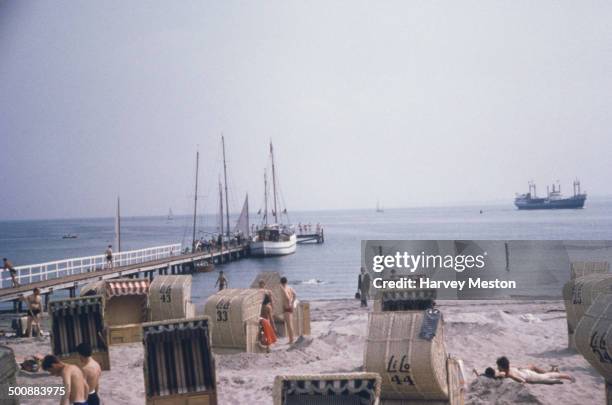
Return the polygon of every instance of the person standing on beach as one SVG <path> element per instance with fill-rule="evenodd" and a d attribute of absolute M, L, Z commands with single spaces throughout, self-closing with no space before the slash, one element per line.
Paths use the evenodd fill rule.
<path fill-rule="evenodd" d="M 89 394 L 87 398 L 87 405 L 100 405 L 100 399 L 98 394 L 99 386 L 99 381 L 102 371 L 99 364 L 92 356 L 92 349 L 90 345 L 86 343 L 80 343 L 76 348 L 79 355 L 79 359 L 81 364 L 81 370 L 86 380 L 89 390 Z"/>
<path fill-rule="evenodd" d="M 80 368 L 74 365 L 61 362 L 55 355 L 48 355 L 43 359 L 42 366 L 43 370 L 47 371 L 54 376 L 61 377 L 63 382 L 63 386 L 65 391 L 60 402 L 61 405 L 87 405 L 87 398 L 89 390 L 89 387 L 83 374 Z"/>
<path fill-rule="evenodd" d="M 219 273 L 219 275 L 215 284 L 215 288 L 217 285 L 219 289 L 218 291 L 220 291 L 228 287 L 229 285 L 228 281 L 227 280 L 224 275 L 224 272 L 221 270 Z"/>
<path fill-rule="evenodd" d="M 32 337 L 32 332 L 34 324 L 37 330 L 37 336 L 42 336 L 42 329 L 40 323 L 40 317 L 42 310 L 42 302 L 40 294 L 40 290 L 34 287 L 33 294 L 25 298 L 22 296 L 19 298 L 28 305 L 27 316 L 27 325 L 26 334 L 28 337 Z"/>
<path fill-rule="evenodd" d="M 12 264 L 7 258 L 3 258 L 3 268 L 5 271 L 9 271 L 13 286 L 13 288 L 19 287 L 20 285 L 16 278 L 17 274 L 17 272 L 14 268 Z"/>
<path fill-rule="evenodd" d="M 361 271 L 358 277 L 358 290 L 360 294 L 361 303 L 361 307 L 367 307 L 367 301 L 369 297 L 369 291 L 371 282 L 369 274 L 366 272 L 364 267 L 361 267 Z"/>
<path fill-rule="evenodd" d="M 281 289 L 283 293 L 283 303 L 282 301 L 283 309 L 284 319 L 289 339 L 289 344 L 292 344 L 294 342 L 293 319 L 293 313 L 294 305 L 296 297 L 296 293 L 292 287 L 288 286 L 288 281 L 286 277 L 282 277 L 280 281 L 281 283 Z"/>
<path fill-rule="evenodd" d="M 108 245 L 108 246 L 105 252 L 106 260 L 106 267 L 111 268 L 113 267 L 113 256 L 112 245 Z"/>

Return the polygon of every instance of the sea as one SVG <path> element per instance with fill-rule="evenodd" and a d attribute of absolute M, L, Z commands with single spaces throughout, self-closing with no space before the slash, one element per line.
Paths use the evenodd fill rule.
<path fill-rule="evenodd" d="M 361 264 L 361 240 L 612 240 L 612 198 L 590 199 L 584 209 L 568 210 L 518 211 L 509 203 L 500 204 L 390 209 L 380 212 L 373 210 L 327 210 L 294 212 L 289 214 L 292 224 L 322 224 L 325 234 L 325 242 L 321 244 L 301 244 L 294 255 L 272 258 L 249 258 L 215 267 L 225 271 L 230 287 L 248 287 L 260 271 L 276 271 L 286 276 L 300 298 L 308 300 L 352 298 L 357 290 L 357 278 Z M 0 221 L 0 256 L 9 258 L 15 266 L 39 263 L 56 260 L 102 254 L 108 244 L 114 244 L 114 218 L 85 218 L 79 219 L 23 220 Z M 189 246 L 192 238 L 192 216 L 162 217 L 122 217 L 122 250 L 129 250 L 178 243 Z M 214 272 L 193 274 L 192 299 L 199 307 L 213 293 L 217 274 Z M 216 231 L 218 221 L 215 216 L 203 215 L 198 218 L 197 237 L 208 237 Z M 2 272 L 2 287 L 9 286 L 8 275 Z M 77 239 L 62 239 L 65 234 L 77 235 Z M 258 217 L 252 213 L 250 222 L 257 223 Z M 61 297 L 61 291 L 53 294 Z"/>

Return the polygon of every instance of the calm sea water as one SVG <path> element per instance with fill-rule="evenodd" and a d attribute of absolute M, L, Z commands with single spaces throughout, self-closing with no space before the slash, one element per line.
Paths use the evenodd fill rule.
<path fill-rule="evenodd" d="M 472 206 L 433 208 L 388 209 L 383 213 L 377 213 L 373 210 L 352 210 L 297 212 L 290 215 L 293 223 L 322 223 L 325 229 L 325 244 L 300 245 L 296 254 L 284 257 L 259 259 L 251 258 L 224 265 L 231 287 L 247 287 L 259 271 L 277 271 L 287 276 L 302 299 L 351 298 L 356 290 L 356 277 L 361 263 L 360 242 L 365 239 L 465 239 L 486 240 L 490 239 L 513 240 L 521 239 L 588 240 L 612 240 L 612 199 L 589 200 L 587 208 L 580 210 L 522 212 L 509 205 Z M 0 255 L 11 259 L 15 265 L 30 264 L 66 258 L 101 254 L 107 245 L 114 242 L 114 220 L 110 218 L 89 219 L 12 221 L 0 222 Z M 146 217 L 122 218 L 122 249 L 127 250 L 173 243 L 191 244 L 191 218 L 179 216 L 170 222 L 164 217 Z M 200 305 L 214 290 L 216 272 L 193 275 L 193 300 Z M 202 216 L 198 234 L 203 235 L 213 230 L 216 218 Z M 78 239 L 63 240 L 61 236 L 68 233 L 78 234 Z"/>

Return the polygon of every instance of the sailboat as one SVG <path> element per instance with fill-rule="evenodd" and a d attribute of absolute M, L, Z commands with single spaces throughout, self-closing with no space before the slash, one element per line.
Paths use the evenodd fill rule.
<path fill-rule="evenodd" d="M 383 213 L 384 211 L 384 210 L 380 204 L 379 200 L 378 202 L 377 200 L 376 211 L 378 213 Z"/>
<path fill-rule="evenodd" d="M 256 233 L 250 246 L 251 254 L 255 256 L 278 256 L 291 254 L 296 251 L 297 239 L 293 226 L 279 222 L 280 208 L 278 201 L 277 187 L 274 156 L 272 143 L 270 143 L 270 155 L 272 166 L 273 207 L 272 214 L 274 220 L 273 224 L 268 222 L 268 215 L 269 211 L 268 206 L 268 187 L 267 174 L 264 170 L 264 208 L 263 225 Z M 282 211 L 286 214 L 286 209 Z"/>
<path fill-rule="evenodd" d="M 170 208 L 168 213 L 167 218 L 168 221 L 172 221 L 174 219 L 172 209 Z"/>

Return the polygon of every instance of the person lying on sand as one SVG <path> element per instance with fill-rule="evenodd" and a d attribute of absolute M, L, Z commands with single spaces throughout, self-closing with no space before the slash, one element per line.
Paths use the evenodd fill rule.
<path fill-rule="evenodd" d="M 565 380 L 575 382 L 575 378 L 569 374 L 561 373 L 555 368 L 549 371 L 543 369 L 534 365 L 529 365 L 525 367 L 511 367 L 508 358 L 504 356 L 497 358 L 498 373 L 495 373 L 495 377 L 504 378 L 510 378 L 518 382 L 523 383 L 557 384 L 561 384 Z M 488 376 L 491 374 L 488 368 L 484 374 Z"/>

